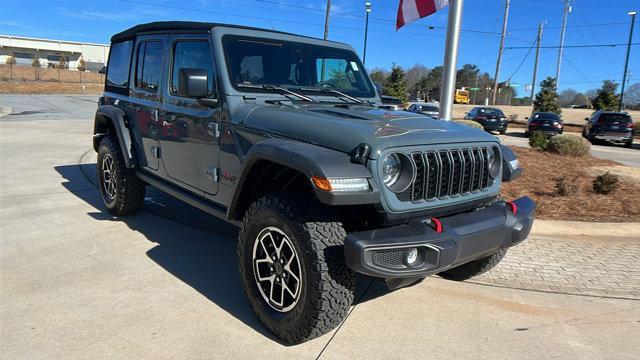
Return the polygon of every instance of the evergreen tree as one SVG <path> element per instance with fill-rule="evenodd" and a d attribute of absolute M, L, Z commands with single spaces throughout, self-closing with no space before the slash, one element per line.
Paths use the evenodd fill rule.
<path fill-rule="evenodd" d="M 561 109 L 559 104 L 556 83 L 556 79 L 550 77 L 540 82 L 541 89 L 536 95 L 534 103 L 534 111 L 539 112 L 553 112 L 557 114 L 561 114 Z"/>
<path fill-rule="evenodd" d="M 403 102 L 407 102 L 407 84 L 405 80 L 405 73 L 403 69 L 398 65 L 394 63 L 392 67 L 391 74 L 387 78 L 383 86 L 383 94 L 401 99 Z"/>
<path fill-rule="evenodd" d="M 611 80 L 604 80 L 602 86 L 598 91 L 597 95 L 593 101 L 594 107 L 598 110 L 616 111 L 618 109 L 620 102 L 619 96 L 615 93 L 617 93 L 618 84 Z"/>

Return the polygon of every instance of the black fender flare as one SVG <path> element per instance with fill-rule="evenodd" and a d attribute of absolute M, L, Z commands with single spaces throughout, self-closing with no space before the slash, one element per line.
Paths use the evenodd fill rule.
<path fill-rule="evenodd" d="M 94 120 L 94 126 L 93 149 L 97 152 L 102 137 L 106 136 L 105 131 L 109 127 L 108 122 L 110 122 L 112 127 L 115 131 L 127 168 L 136 168 L 137 166 L 132 150 L 132 138 L 128 127 L 128 123 L 126 113 L 121 109 L 112 105 L 99 105 Z"/>
<path fill-rule="evenodd" d="M 319 200 L 323 203 L 329 205 L 341 205 L 374 204 L 380 202 L 379 190 L 375 181 L 372 181 L 372 174 L 364 165 L 351 162 L 351 158 L 348 154 L 316 145 L 289 139 L 269 138 L 253 146 L 246 155 L 243 162 L 243 169 L 228 209 L 228 218 L 236 218 L 236 212 L 242 191 L 253 166 L 258 162 L 264 160 L 290 168 L 300 172 L 306 177 Z M 360 193 L 333 193 L 316 188 L 311 181 L 311 176 L 317 176 L 323 178 L 368 178 L 372 191 Z"/>

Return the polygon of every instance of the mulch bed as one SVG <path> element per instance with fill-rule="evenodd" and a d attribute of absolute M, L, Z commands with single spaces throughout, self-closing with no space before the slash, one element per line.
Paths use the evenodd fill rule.
<path fill-rule="evenodd" d="M 533 198 L 538 207 L 536 217 L 542 219 L 611 222 L 635 222 L 640 221 L 640 183 L 620 178 L 620 187 L 609 195 L 596 194 L 593 190 L 592 183 L 595 176 L 588 173 L 588 168 L 595 166 L 604 166 L 621 165 L 613 161 L 599 159 L 591 156 L 579 157 L 563 156 L 520 147 L 511 147 L 517 154 L 524 171 L 522 178 L 512 182 L 504 183 L 501 192 L 502 197 L 506 199 L 513 199 L 525 195 Z M 563 177 L 570 183 L 578 186 L 577 194 L 570 196 L 560 196 L 556 194 L 556 180 Z"/>

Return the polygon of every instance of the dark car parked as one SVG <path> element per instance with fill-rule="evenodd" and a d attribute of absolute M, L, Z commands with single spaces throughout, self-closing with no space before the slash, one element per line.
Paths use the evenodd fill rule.
<path fill-rule="evenodd" d="M 507 130 L 508 125 L 508 121 L 506 117 L 503 112 L 499 109 L 487 107 L 476 107 L 466 114 L 465 119 L 475 121 L 479 123 L 483 126 L 484 130 L 489 132 L 493 131 L 497 131 L 501 134 L 505 134 Z"/>
<path fill-rule="evenodd" d="M 300 343 L 331 331 L 345 319 L 354 301 L 355 272 L 384 279 L 391 289 L 409 285 L 435 274 L 451 280 L 465 280 L 487 271 L 499 263 L 509 248 L 527 239 L 534 220 L 535 202 L 526 196 L 507 202 L 500 197 L 501 185 L 522 175 L 515 153 L 488 133 L 466 126 L 409 112 L 380 110 L 381 100 L 354 49 L 349 45 L 281 32 L 231 25 L 196 22 L 159 22 L 135 26 L 112 37 L 104 93 L 99 100 L 94 124 L 93 147 L 97 154 L 97 174 L 104 207 L 120 219 L 143 208 L 147 184 L 238 227 L 237 258 L 241 281 L 250 307 L 264 325 L 285 343 Z M 216 287 L 216 278 L 201 278 Z M 192 241 L 186 235 L 178 241 Z"/>
<path fill-rule="evenodd" d="M 408 111 L 417 113 L 435 118 L 439 118 L 439 106 L 435 104 L 427 103 L 414 103 L 406 110 Z"/>
<path fill-rule="evenodd" d="M 560 116 L 555 113 L 549 112 L 534 112 L 530 118 L 525 118 L 528 120 L 527 127 L 525 131 L 525 136 L 529 137 L 531 133 L 536 132 L 541 132 L 547 135 L 553 136 L 563 133 L 564 124 Z"/>
<path fill-rule="evenodd" d="M 634 138 L 636 131 L 631 115 L 627 113 L 600 111 L 596 111 L 590 118 L 585 118 L 586 123 L 583 129 L 583 136 L 593 143 L 600 140 L 615 143 L 622 143 L 626 147 L 632 147 Z"/>

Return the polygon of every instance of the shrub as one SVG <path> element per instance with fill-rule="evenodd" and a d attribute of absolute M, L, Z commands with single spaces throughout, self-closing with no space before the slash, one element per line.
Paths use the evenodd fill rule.
<path fill-rule="evenodd" d="M 536 132 L 531 133 L 529 139 L 529 145 L 533 148 L 542 151 L 548 150 L 547 149 L 549 142 L 549 137 L 543 133 L 538 131 L 534 131 Z"/>
<path fill-rule="evenodd" d="M 618 176 L 614 175 L 609 172 L 603 174 L 596 177 L 593 182 L 593 189 L 595 193 L 602 194 L 608 194 L 616 190 L 619 186 L 619 181 Z"/>
<path fill-rule="evenodd" d="M 14 56 L 8 56 L 5 61 L 5 64 L 8 65 L 15 65 L 17 61 L 16 60 Z"/>
<path fill-rule="evenodd" d="M 585 139 L 581 137 L 576 135 L 566 134 L 562 134 L 553 137 L 549 140 L 548 147 L 547 146 L 548 151 L 556 153 L 562 155 L 579 156 L 583 156 L 589 154 L 590 150 L 590 143 Z"/>
<path fill-rule="evenodd" d="M 482 129 L 483 127 L 482 125 L 477 122 L 469 120 L 454 120 L 454 122 L 476 128 Z"/>
<path fill-rule="evenodd" d="M 83 57 L 80 57 L 77 64 L 77 69 L 82 72 L 86 71 L 86 63 Z"/>
<path fill-rule="evenodd" d="M 577 177 L 570 181 L 565 177 L 555 178 L 555 194 L 558 196 L 573 196 L 578 192 L 579 188 L 577 184 Z"/>

